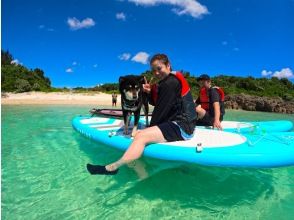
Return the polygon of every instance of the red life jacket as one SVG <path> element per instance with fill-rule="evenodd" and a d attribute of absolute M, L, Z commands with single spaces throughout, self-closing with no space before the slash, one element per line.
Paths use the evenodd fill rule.
<path fill-rule="evenodd" d="M 200 91 L 199 98 L 201 107 L 207 111 L 209 110 L 209 105 L 210 103 L 208 91 L 205 87 L 202 87 Z M 215 89 L 216 89 L 220 96 L 220 102 L 224 102 L 225 95 L 223 89 L 219 87 L 211 87 Z"/>
<path fill-rule="evenodd" d="M 171 74 L 173 74 L 180 82 L 182 87 L 181 96 L 183 97 L 187 95 L 190 90 L 190 88 L 188 83 L 181 72 L 171 72 Z M 157 93 L 157 86 L 159 85 L 155 84 L 151 86 L 151 96 L 153 100 L 154 103 L 156 103 L 158 94 Z"/>
<path fill-rule="evenodd" d="M 190 90 L 189 84 L 188 83 L 181 72 L 171 72 L 180 82 L 182 86 L 181 96 L 183 97 L 187 95 Z"/>

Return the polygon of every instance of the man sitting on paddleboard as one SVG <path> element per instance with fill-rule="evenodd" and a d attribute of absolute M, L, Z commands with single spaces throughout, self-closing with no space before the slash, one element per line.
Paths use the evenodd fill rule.
<path fill-rule="evenodd" d="M 158 86 L 152 86 L 146 81 L 143 87 L 144 92 L 150 94 L 150 104 L 155 105 L 154 109 L 149 127 L 140 131 L 136 134 L 132 143 L 122 157 L 117 161 L 106 166 L 87 164 L 88 171 L 92 174 L 114 175 L 118 172 L 118 168 L 139 158 L 142 154 L 146 145 L 153 143 L 158 143 L 185 140 L 192 138 L 193 136 L 197 118 L 197 114 L 195 110 L 195 104 L 192 97 L 188 83 L 180 72 L 174 73 L 171 72 L 171 66 L 167 56 L 163 54 L 158 54 L 153 56 L 150 62 L 154 76 L 159 80 Z"/>
<path fill-rule="evenodd" d="M 200 85 L 200 91 L 198 99 L 196 101 L 196 111 L 198 114 L 197 126 L 212 126 L 215 128 L 222 129 L 221 122 L 223 119 L 223 115 L 225 114 L 224 103 L 224 93 L 222 89 L 218 87 L 212 87 L 211 84 L 211 80 L 209 76 L 205 74 L 202 74 L 197 80 Z"/>

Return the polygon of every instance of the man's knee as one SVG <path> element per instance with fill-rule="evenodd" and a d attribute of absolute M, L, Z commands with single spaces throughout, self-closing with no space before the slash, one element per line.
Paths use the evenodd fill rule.
<path fill-rule="evenodd" d="M 197 113 L 201 112 L 202 108 L 201 109 L 201 105 L 197 105 L 196 107 L 196 111 Z"/>
<path fill-rule="evenodd" d="M 196 107 L 196 111 L 198 115 L 199 120 L 200 119 L 204 117 L 206 113 L 206 110 L 202 108 L 201 109 L 201 105 L 199 105 Z"/>

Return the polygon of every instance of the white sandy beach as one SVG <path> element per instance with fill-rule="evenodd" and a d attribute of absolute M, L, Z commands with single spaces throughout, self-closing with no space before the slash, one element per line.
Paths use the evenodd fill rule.
<path fill-rule="evenodd" d="M 6 93 L 7 97 L 1 97 L 1 105 L 10 105 L 31 104 L 38 105 L 38 104 L 42 105 L 51 104 L 66 104 L 70 105 L 74 104 L 81 105 L 95 105 L 112 106 L 112 98 L 110 94 L 100 93 L 99 92 L 95 93 L 88 93 L 56 92 L 52 92 L 48 93 L 42 92 L 27 92 L 25 93 Z M 117 106 L 120 107 L 120 95 L 118 94 L 117 102 Z"/>

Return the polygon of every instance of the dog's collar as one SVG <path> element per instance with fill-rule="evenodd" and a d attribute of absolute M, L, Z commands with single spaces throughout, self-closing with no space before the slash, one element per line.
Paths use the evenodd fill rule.
<path fill-rule="evenodd" d="M 123 108 L 126 110 L 132 111 L 136 111 L 138 109 L 138 105 L 139 101 L 137 100 L 132 101 L 128 100 L 123 100 Z"/>

